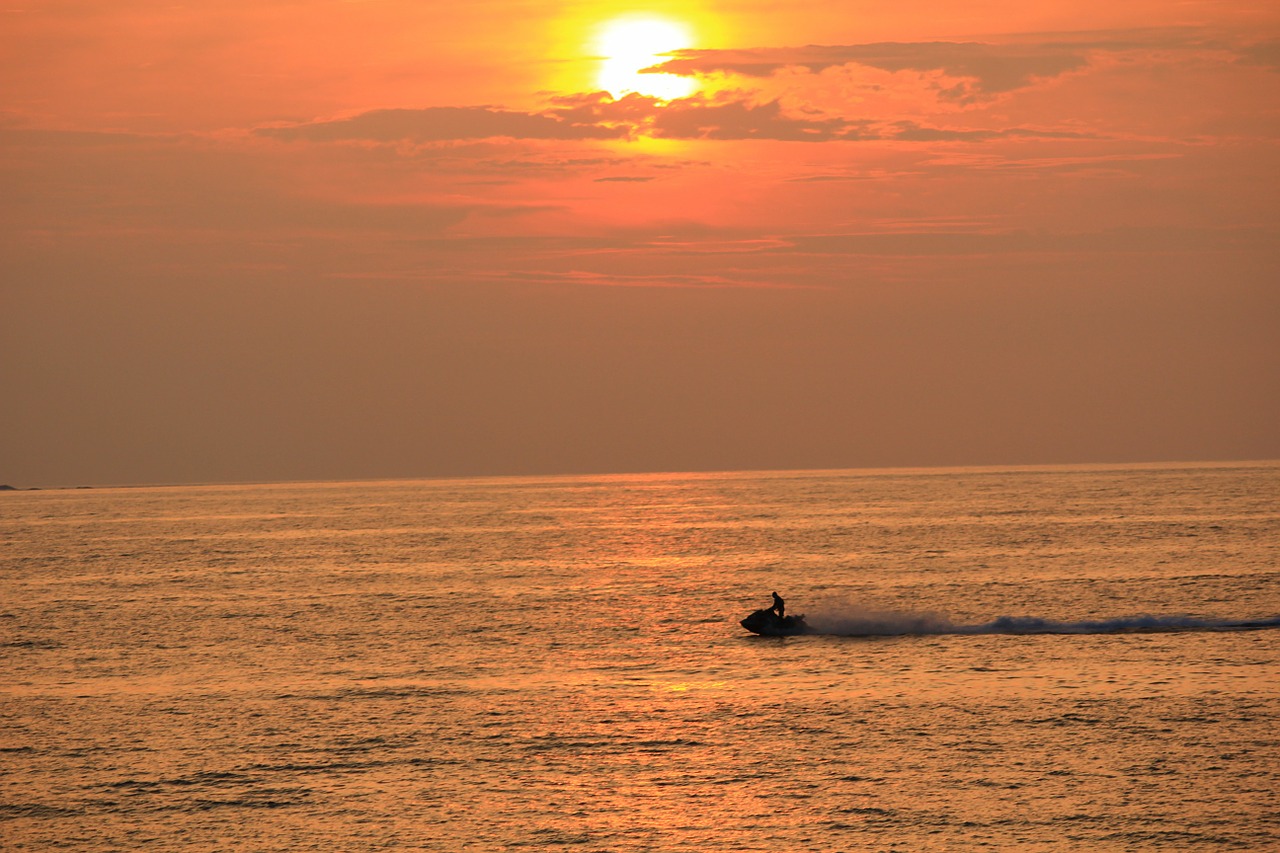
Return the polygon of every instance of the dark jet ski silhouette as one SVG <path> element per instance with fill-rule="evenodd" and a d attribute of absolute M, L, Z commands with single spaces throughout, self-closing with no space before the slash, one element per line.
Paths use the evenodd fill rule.
<path fill-rule="evenodd" d="M 785 636 L 812 633 L 812 629 L 807 625 L 803 615 L 796 615 L 780 616 L 772 609 L 759 609 L 740 621 L 741 626 L 747 630 L 762 636 Z"/>

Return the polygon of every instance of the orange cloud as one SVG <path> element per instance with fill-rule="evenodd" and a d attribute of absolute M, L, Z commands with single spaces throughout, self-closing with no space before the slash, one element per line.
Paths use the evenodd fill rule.
<path fill-rule="evenodd" d="M 557 106 L 542 112 L 524 112 L 483 107 L 441 107 L 421 109 L 377 110 L 342 119 L 258 128 L 256 134 L 280 139 L 325 142 L 357 141 L 379 143 L 413 142 L 424 143 L 499 138 L 526 140 L 609 140 L 648 136 L 661 139 L 684 140 L 819 142 L 889 140 L 916 142 L 961 141 L 978 142 L 1011 137 L 1077 139 L 1094 136 L 1086 133 L 1021 127 L 978 130 L 927 126 L 913 121 L 879 122 L 865 119 L 817 118 L 786 111 L 778 99 L 756 104 L 750 97 L 723 96 L 711 99 L 696 97 L 666 101 L 635 94 L 616 100 L 601 92 L 583 96 L 557 98 Z"/>
<path fill-rule="evenodd" d="M 810 46 L 798 48 L 771 48 L 743 51 L 728 50 L 680 51 L 678 58 L 655 67 L 655 71 L 677 74 L 704 74 L 726 72 L 755 77 L 767 77 L 785 68 L 797 67 L 817 71 L 836 66 L 857 64 L 889 71 L 940 71 L 950 76 L 973 81 L 964 91 L 973 94 L 989 94 L 1008 91 L 1028 85 L 1036 79 L 1053 77 L 1084 66 L 1088 60 L 1081 50 L 1055 46 L 1027 46 L 932 42 L 928 43 L 890 43 L 838 46 Z"/>
<path fill-rule="evenodd" d="M 1247 46 L 1233 45 L 1212 34 L 1190 27 L 1055 35 L 995 43 L 967 42 L 888 42 L 865 44 L 675 51 L 676 58 L 648 69 L 656 73 L 688 75 L 732 74 L 752 78 L 768 78 L 790 68 L 818 72 L 842 66 L 861 66 L 891 72 L 936 72 L 955 81 L 936 88 L 940 98 L 961 103 L 973 103 L 1086 68 L 1095 53 L 1147 52 L 1151 53 L 1223 51 L 1248 61 L 1274 67 L 1280 64 L 1280 42 L 1266 41 Z"/>
<path fill-rule="evenodd" d="M 434 107 L 419 109 L 386 109 L 370 111 L 348 118 L 258 129 L 256 134 L 286 139 L 303 139 L 314 141 L 364 140 L 384 142 L 401 141 L 429 142 L 506 137 L 525 139 L 604 139 L 617 138 L 625 134 L 624 130 L 593 124 L 579 124 L 567 121 L 553 113 L 538 114 L 480 107 Z"/>

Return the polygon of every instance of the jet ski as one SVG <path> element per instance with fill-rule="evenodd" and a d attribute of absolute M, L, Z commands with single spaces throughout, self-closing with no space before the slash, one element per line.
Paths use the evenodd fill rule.
<path fill-rule="evenodd" d="M 788 636 L 812 633 L 812 629 L 807 625 L 803 615 L 789 615 L 781 618 L 771 609 L 759 609 L 740 621 L 741 626 L 752 633 L 764 636 Z"/>

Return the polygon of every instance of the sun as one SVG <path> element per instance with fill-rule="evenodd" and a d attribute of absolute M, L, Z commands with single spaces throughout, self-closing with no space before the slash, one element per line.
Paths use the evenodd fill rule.
<path fill-rule="evenodd" d="M 649 16 L 628 16 L 611 20 L 600 27 L 595 40 L 596 52 L 602 59 L 597 81 L 598 86 L 617 98 L 631 92 L 664 100 L 686 97 L 695 91 L 697 84 L 693 79 L 670 74 L 640 73 L 644 69 L 660 64 L 668 58 L 664 54 L 692 47 L 693 39 L 688 27 L 672 20 Z"/>

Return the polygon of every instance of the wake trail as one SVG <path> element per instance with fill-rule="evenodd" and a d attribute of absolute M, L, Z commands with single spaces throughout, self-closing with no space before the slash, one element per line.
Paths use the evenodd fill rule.
<path fill-rule="evenodd" d="M 1204 618 L 1181 615 L 1166 616 L 1138 615 L 1096 620 L 1065 622 L 1030 616 L 1001 616 L 989 622 L 978 624 L 956 624 L 942 614 L 844 609 L 839 611 L 819 612 L 805 618 L 813 634 L 836 636 L 982 635 L 1004 634 L 1023 635 L 1046 634 L 1071 635 L 1158 632 L 1237 631 L 1280 628 L 1280 616 L 1256 618 Z"/>

